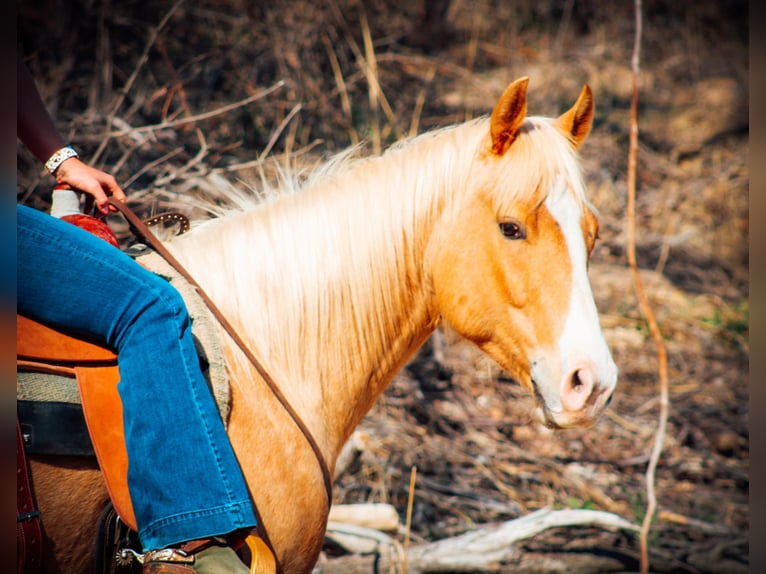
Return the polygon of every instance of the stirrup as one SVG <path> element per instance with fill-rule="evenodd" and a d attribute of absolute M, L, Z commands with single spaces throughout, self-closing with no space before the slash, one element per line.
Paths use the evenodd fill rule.
<path fill-rule="evenodd" d="M 256 534 L 251 533 L 247 537 L 245 541 L 251 553 L 251 557 L 250 574 L 276 574 L 276 560 L 274 554 L 261 537 Z"/>
<path fill-rule="evenodd" d="M 195 559 L 193 554 L 218 542 L 223 542 L 223 539 L 210 539 L 202 544 L 195 544 L 191 549 L 171 548 L 151 551 L 141 554 L 130 548 L 123 548 L 116 555 L 116 562 L 121 565 L 126 565 L 135 560 L 142 564 L 153 562 L 161 562 L 171 564 L 176 564 L 180 566 L 193 564 Z M 256 534 L 248 534 L 245 541 L 251 553 L 250 574 L 276 574 L 276 560 L 271 550 L 261 537 Z"/>

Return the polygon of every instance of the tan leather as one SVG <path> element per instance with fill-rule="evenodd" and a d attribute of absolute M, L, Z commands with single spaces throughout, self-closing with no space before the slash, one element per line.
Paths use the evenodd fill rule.
<path fill-rule="evenodd" d="M 125 443 L 121 401 L 117 388 L 119 377 L 116 355 L 108 349 L 60 332 L 22 316 L 17 316 L 17 369 L 45 372 L 76 378 L 86 421 L 97 458 L 115 509 L 124 523 L 133 530 L 138 530 L 127 484 L 127 466 L 128 460 Z M 270 548 L 257 534 L 242 532 L 232 536 L 229 542 L 232 548 L 236 549 L 246 543 L 251 553 L 251 573 L 276 574 L 276 560 Z M 159 573 L 196 572 L 185 564 L 153 564 L 147 571 Z M 190 552 L 198 551 L 207 546 L 206 541 L 192 541 L 184 549 Z"/>
<path fill-rule="evenodd" d="M 271 549 L 261 537 L 256 534 L 252 534 L 247 537 L 245 542 L 249 548 L 251 555 L 250 574 L 276 574 L 277 570 L 276 559 Z"/>
<path fill-rule="evenodd" d="M 76 366 L 75 370 L 86 422 L 97 458 L 115 509 L 124 523 L 133 530 L 137 531 L 137 525 L 127 482 L 128 459 L 125 441 L 121 400 L 117 388 L 119 377 L 118 367 L 114 366 L 94 367 Z"/>
<path fill-rule="evenodd" d="M 124 523 L 136 531 L 136 521 L 127 484 L 127 455 L 123 428 L 122 405 L 117 389 L 119 374 L 116 356 L 113 351 L 88 341 L 58 331 L 21 315 L 17 315 L 17 368 L 76 377 L 86 422 L 97 458 L 115 509 Z"/>
<path fill-rule="evenodd" d="M 72 363 L 96 361 L 115 362 L 117 357 L 112 351 L 86 340 L 67 335 L 23 316 L 17 314 L 17 358 L 42 361 L 48 363 Z"/>

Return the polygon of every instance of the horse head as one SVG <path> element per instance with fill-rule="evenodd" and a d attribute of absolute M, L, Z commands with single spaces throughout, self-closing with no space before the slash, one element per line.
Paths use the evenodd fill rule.
<path fill-rule="evenodd" d="M 588 262 L 598 235 L 598 220 L 584 194 L 585 189 L 576 153 L 590 131 L 594 113 L 593 96 L 586 85 L 573 107 L 556 119 L 527 116 L 527 77 L 510 84 L 498 101 L 491 116 L 488 129 L 476 153 L 464 191 L 453 209 L 446 210 L 437 224 L 429 246 L 430 273 L 441 316 L 460 334 L 478 345 L 536 397 L 540 421 L 553 428 L 591 426 L 611 399 L 617 380 L 617 369 L 603 336 L 587 273 Z"/>

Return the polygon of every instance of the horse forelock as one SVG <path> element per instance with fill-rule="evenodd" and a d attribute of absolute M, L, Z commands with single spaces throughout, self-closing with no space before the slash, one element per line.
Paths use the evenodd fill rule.
<path fill-rule="evenodd" d="M 499 190 L 491 199 L 497 212 L 501 212 L 520 200 L 533 207 L 541 205 L 548 199 L 557 200 L 550 195 L 566 193 L 572 194 L 578 204 L 593 209 L 588 200 L 585 192 L 586 188 L 576 150 L 565 136 L 556 128 L 552 119 L 544 117 L 528 117 L 522 125 L 516 138 L 505 156 L 501 160 L 500 168 L 491 171 L 494 184 L 486 187 Z"/>

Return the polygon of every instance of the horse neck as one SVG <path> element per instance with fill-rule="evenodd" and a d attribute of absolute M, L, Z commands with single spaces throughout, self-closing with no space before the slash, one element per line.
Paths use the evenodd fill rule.
<path fill-rule="evenodd" d="M 465 135 L 446 133 L 439 137 L 430 137 L 362 163 L 345 173 L 333 176 L 299 193 L 285 197 L 211 226 L 209 233 L 193 233 L 188 241 L 178 242 L 177 256 L 193 267 L 192 273 L 241 330 L 240 335 L 252 346 L 277 384 L 317 437 L 329 461 L 333 461 L 345 441 L 387 385 L 438 325 L 439 317 L 422 261 L 431 229 L 454 191 L 463 187 L 470 159 L 454 157 L 465 145 Z"/>

